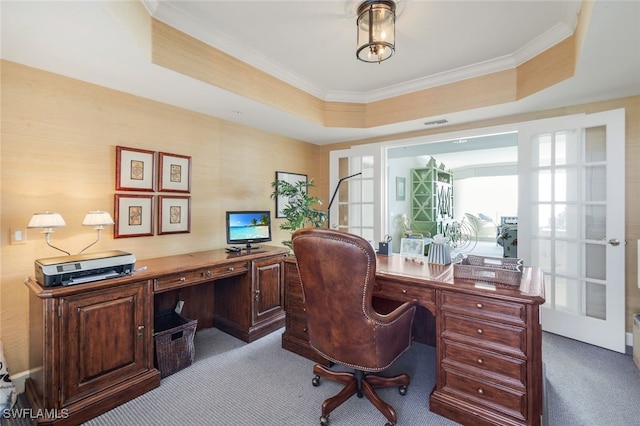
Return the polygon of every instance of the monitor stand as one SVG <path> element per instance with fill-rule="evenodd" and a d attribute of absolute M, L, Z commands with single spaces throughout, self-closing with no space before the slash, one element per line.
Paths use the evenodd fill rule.
<path fill-rule="evenodd" d="M 252 246 L 251 243 L 247 243 L 245 247 L 245 248 L 242 249 L 247 251 L 256 250 L 260 248 L 260 246 Z"/>

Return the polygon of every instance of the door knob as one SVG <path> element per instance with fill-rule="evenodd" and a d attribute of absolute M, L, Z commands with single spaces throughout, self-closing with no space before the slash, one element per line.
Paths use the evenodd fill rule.
<path fill-rule="evenodd" d="M 617 239 L 613 238 L 608 240 L 607 243 L 612 246 L 616 246 L 620 245 L 620 241 Z"/>

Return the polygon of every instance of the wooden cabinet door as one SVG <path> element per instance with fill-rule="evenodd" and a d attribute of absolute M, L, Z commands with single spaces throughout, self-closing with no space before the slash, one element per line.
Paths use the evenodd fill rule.
<path fill-rule="evenodd" d="M 148 304 L 145 299 L 149 297 L 149 283 L 145 281 L 61 298 L 59 307 L 60 325 L 59 343 L 61 356 L 60 393 L 60 406 L 64 406 L 96 393 L 103 389 L 131 378 L 151 368 L 148 354 L 151 344 L 151 331 L 150 316 L 145 314 L 145 308 Z"/>
<path fill-rule="evenodd" d="M 282 314 L 284 308 L 283 304 L 284 298 L 283 278 L 282 273 L 282 259 L 279 257 L 275 258 L 254 261 L 253 286 L 253 308 L 252 312 L 254 324 Z"/>

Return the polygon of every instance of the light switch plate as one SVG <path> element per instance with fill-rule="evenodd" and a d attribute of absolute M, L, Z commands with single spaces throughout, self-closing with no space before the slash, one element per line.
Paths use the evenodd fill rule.
<path fill-rule="evenodd" d="M 12 245 L 19 244 L 26 244 L 27 236 L 26 228 L 10 228 L 10 242 Z"/>

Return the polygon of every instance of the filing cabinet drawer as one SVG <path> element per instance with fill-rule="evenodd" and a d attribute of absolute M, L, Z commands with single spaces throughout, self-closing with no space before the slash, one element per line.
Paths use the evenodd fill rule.
<path fill-rule="evenodd" d="M 443 371 L 444 381 L 443 392 L 455 395 L 473 403 L 479 404 L 485 409 L 493 410 L 501 412 L 522 422 L 526 420 L 526 408 L 527 395 L 523 390 L 513 389 L 503 386 L 491 384 L 474 378 L 464 374 L 449 370 L 445 368 Z"/>
<path fill-rule="evenodd" d="M 446 311 L 453 312 L 485 318 L 498 320 L 502 322 L 508 322 L 520 325 L 526 324 L 526 313 L 525 306 L 521 304 L 494 299 L 486 297 L 461 294 L 450 292 L 443 292 L 442 299 L 442 309 Z"/>
<path fill-rule="evenodd" d="M 495 381 L 499 381 L 514 387 L 523 389 L 526 385 L 526 361 L 522 359 L 514 358 L 473 347 L 453 342 L 443 339 L 442 342 L 444 356 L 442 361 L 444 365 L 466 370 L 475 375 L 480 375 Z"/>
<path fill-rule="evenodd" d="M 526 329 L 496 322 L 485 321 L 470 317 L 460 316 L 445 312 L 444 311 L 442 316 L 443 330 L 442 337 L 461 342 L 479 346 L 486 349 L 499 351 L 524 358 L 526 357 Z"/>
<path fill-rule="evenodd" d="M 431 304 L 435 305 L 435 290 L 431 288 L 420 288 L 416 286 L 409 286 L 399 283 L 382 280 L 377 280 L 375 287 L 376 291 L 374 292 L 375 296 L 395 300 L 405 301 L 417 299 L 422 304 Z"/>
<path fill-rule="evenodd" d="M 175 288 L 184 287 L 210 280 L 222 278 L 229 276 L 242 274 L 248 272 L 248 264 L 245 262 L 240 262 L 233 264 L 220 267 L 203 268 L 189 271 L 185 271 L 178 274 L 173 274 L 167 275 L 154 279 L 154 292 L 159 292 Z"/>

